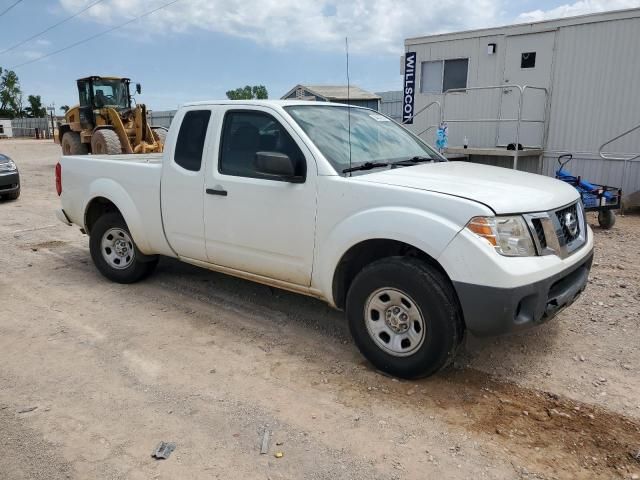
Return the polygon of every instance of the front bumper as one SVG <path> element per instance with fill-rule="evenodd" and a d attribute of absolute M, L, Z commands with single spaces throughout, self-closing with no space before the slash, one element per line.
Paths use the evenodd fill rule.
<path fill-rule="evenodd" d="M 492 336 L 515 331 L 543 323 L 552 318 L 575 301 L 586 287 L 593 259 L 593 250 L 578 262 L 562 271 L 542 280 L 511 288 L 501 288 L 453 281 L 461 305 L 466 326 L 470 332 L 477 336 Z"/>
<path fill-rule="evenodd" d="M 20 179 L 19 174 L 16 170 L 15 172 L 4 172 L 0 173 L 0 196 L 4 194 L 11 194 L 16 192 L 20 190 Z"/>

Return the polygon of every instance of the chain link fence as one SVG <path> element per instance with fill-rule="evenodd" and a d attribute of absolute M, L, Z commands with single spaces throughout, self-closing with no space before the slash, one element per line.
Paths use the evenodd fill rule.
<path fill-rule="evenodd" d="M 19 137 L 40 138 L 47 139 L 52 138 L 51 121 L 49 117 L 42 118 L 17 118 L 11 120 L 12 137 Z"/>

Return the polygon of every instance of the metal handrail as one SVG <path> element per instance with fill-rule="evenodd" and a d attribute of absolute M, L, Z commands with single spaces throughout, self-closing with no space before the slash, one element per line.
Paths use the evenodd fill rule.
<path fill-rule="evenodd" d="M 497 123 L 506 122 L 516 122 L 516 134 L 515 141 L 516 147 L 513 154 L 513 169 L 517 169 L 519 153 L 518 147 L 520 138 L 520 129 L 521 123 L 538 123 L 547 124 L 548 108 L 548 91 L 546 87 L 523 86 L 512 84 L 497 85 L 476 87 L 470 87 L 455 89 L 449 89 L 443 93 L 442 118 L 442 122 L 463 123 L 482 123 L 493 122 Z M 469 91 L 498 89 L 502 90 L 507 89 L 511 89 L 516 88 L 519 92 L 517 118 L 515 119 L 505 119 L 501 118 L 501 108 L 498 112 L 498 118 L 492 119 L 457 119 L 449 120 L 445 118 L 446 108 L 446 99 L 448 94 L 465 93 Z M 545 95 L 545 106 L 542 120 L 538 120 L 522 119 L 522 112 L 524 96 L 527 89 L 543 91 Z M 546 127 L 543 131 L 542 148 L 545 146 L 547 133 Z M 496 145 L 497 143 L 497 134 L 496 136 Z"/>
<path fill-rule="evenodd" d="M 604 153 L 603 151 L 606 146 L 627 135 L 639 129 L 640 129 L 640 124 L 639 124 L 622 133 L 602 144 L 599 148 L 598 153 L 601 158 L 609 160 L 617 160 L 632 161 L 640 158 L 640 153 L 632 157 L 627 156 L 623 156 L 612 154 Z M 628 155 L 634 155 L 633 153 Z"/>
<path fill-rule="evenodd" d="M 427 110 L 428 109 L 432 106 L 437 105 L 439 110 L 439 116 L 438 116 L 441 120 L 442 116 L 442 107 L 439 101 L 432 101 L 424 107 L 415 113 L 414 115 L 407 119 L 402 122 L 403 125 L 410 121 L 411 120 L 415 119 L 419 114 Z"/>
<path fill-rule="evenodd" d="M 431 125 L 424 130 L 417 134 L 418 137 L 420 137 L 427 132 L 432 129 L 437 128 L 438 128 L 439 125 Z"/>

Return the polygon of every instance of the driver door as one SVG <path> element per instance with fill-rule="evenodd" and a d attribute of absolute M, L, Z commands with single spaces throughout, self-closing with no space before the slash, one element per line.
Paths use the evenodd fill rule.
<path fill-rule="evenodd" d="M 206 174 L 206 191 L 204 209 L 206 248 L 209 261 L 214 264 L 302 286 L 310 286 L 314 247 L 316 208 L 316 166 L 310 151 L 278 112 L 267 107 L 244 107 L 240 109 L 225 105 L 221 112 L 222 122 L 218 145 L 215 149 L 216 160 L 208 163 L 210 169 Z M 255 159 L 258 151 L 283 153 L 299 160 L 299 164 L 305 171 L 304 182 L 291 183 L 283 179 L 269 178 L 256 170 Z"/>

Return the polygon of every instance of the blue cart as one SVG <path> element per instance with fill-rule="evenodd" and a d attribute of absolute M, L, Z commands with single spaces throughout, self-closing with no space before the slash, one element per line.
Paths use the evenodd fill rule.
<path fill-rule="evenodd" d="M 621 188 L 591 183 L 584 180 L 579 176 L 573 176 L 569 171 L 565 170 L 566 165 L 572 160 L 572 154 L 565 154 L 558 157 L 559 168 L 556 172 L 556 178 L 569 184 L 576 188 L 580 194 L 585 211 L 598 211 L 598 222 L 602 229 L 609 229 L 613 227 L 615 223 L 615 215 L 614 210 L 619 210 L 621 206 L 622 192 Z"/>

